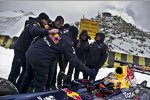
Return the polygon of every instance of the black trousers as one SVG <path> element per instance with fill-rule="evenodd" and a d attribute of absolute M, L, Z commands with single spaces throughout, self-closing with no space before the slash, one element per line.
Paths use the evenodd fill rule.
<path fill-rule="evenodd" d="M 34 77 L 33 73 L 34 75 L 32 67 L 27 61 L 26 66 L 26 71 L 23 77 L 22 82 L 19 88 L 19 93 L 23 94 L 21 93 L 27 93 L 28 90 L 30 86 L 33 79 L 34 79 Z M 33 82 L 33 84 L 34 84 L 34 83 Z M 33 85 L 33 87 L 34 87 L 34 86 Z"/>
<path fill-rule="evenodd" d="M 30 85 L 32 80 L 33 80 L 34 84 L 35 93 L 36 92 L 41 92 L 45 91 L 45 87 L 48 79 L 49 68 L 51 68 L 53 67 L 49 65 L 51 65 L 51 60 L 49 59 L 42 59 L 38 61 L 33 61 L 33 58 L 32 60 L 29 58 L 27 58 L 27 69 L 25 74 L 23 78 L 23 80 L 21 84 L 20 89 L 19 89 L 21 93 L 23 93 L 27 92 L 28 89 Z"/>
<path fill-rule="evenodd" d="M 63 78 L 62 73 L 66 73 L 65 72 L 68 62 L 67 58 L 62 54 L 63 55 L 60 55 L 58 60 L 59 62 L 59 66 L 60 70 L 57 77 L 57 85 L 60 86 L 62 85 L 62 82 Z"/>
<path fill-rule="evenodd" d="M 50 89 L 51 87 L 55 87 L 56 81 L 57 69 L 57 65 L 58 59 L 57 58 L 54 60 L 52 60 L 48 74 L 48 79 L 46 85 L 46 89 Z"/>
<path fill-rule="evenodd" d="M 63 54 L 59 56 L 57 58 L 51 62 L 51 66 L 54 66 L 49 70 L 48 81 L 46 87 L 47 89 L 51 88 L 56 87 L 56 76 L 57 78 L 57 86 L 62 84 L 62 79 L 63 81 L 61 74 L 60 75 L 61 72 L 65 72 L 65 70 L 67 66 L 68 61 L 64 55 Z M 59 62 L 59 66 L 60 70 L 58 75 L 57 77 L 57 65 Z"/>
<path fill-rule="evenodd" d="M 75 81 L 75 79 L 79 79 L 79 73 L 80 71 L 79 70 L 75 68 L 74 79 Z"/>
<path fill-rule="evenodd" d="M 14 50 L 14 56 L 11 69 L 10 73 L 8 77 L 8 80 L 14 84 L 18 89 L 20 85 L 24 74 L 25 73 L 26 65 L 26 61 L 25 54 L 21 52 Z M 22 72 L 20 72 L 21 70 L 22 67 Z M 17 79 L 18 77 L 18 81 Z"/>
<path fill-rule="evenodd" d="M 75 67 L 74 66 L 72 63 L 69 63 L 69 66 L 67 74 L 68 75 L 68 79 L 66 80 L 64 80 L 64 84 L 66 84 L 70 83 L 72 79 L 72 75 Z"/>
<path fill-rule="evenodd" d="M 79 75 L 80 71 L 76 68 L 75 67 L 74 79 L 79 79 Z M 83 56 L 79 58 L 85 65 L 85 61 L 84 57 L 85 59 L 84 54 Z M 83 75 L 86 75 L 84 73 L 83 73 Z M 84 77 L 84 76 L 83 76 L 83 77 Z"/>

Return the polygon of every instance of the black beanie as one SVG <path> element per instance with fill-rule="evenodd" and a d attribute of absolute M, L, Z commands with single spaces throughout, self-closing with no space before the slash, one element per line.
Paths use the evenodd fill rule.
<path fill-rule="evenodd" d="M 67 22 L 65 25 L 64 23 L 63 29 L 69 29 L 70 26 Z"/>
<path fill-rule="evenodd" d="M 88 33 L 87 30 L 81 30 L 83 31 L 79 34 L 82 35 L 86 35 L 87 37 Z"/>
<path fill-rule="evenodd" d="M 41 19 L 49 20 L 49 16 L 45 13 L 43 12 L 39 14 L 38 18 Z"/>
<path fill-rule="evenodd" d="M 90 39 L 89 38 L 87 30 L 82 30 L 82 31 L 79 36 L 80 40 L 81 38 L 81 36 L 86 36 L 86 40 Z"/>
<path fill-rule="evenodd" d="M 71 26 L 70 25 L 69 30 L 73 38 L 77 36 L 78 34 L 78 30 L 75 26 Z"/>
<path fill-rule="evenodd" d="M 55 20 L 56 21 L 62 20 L 64 23 L 64 18 L 61 16 L 57 16 Z"/>

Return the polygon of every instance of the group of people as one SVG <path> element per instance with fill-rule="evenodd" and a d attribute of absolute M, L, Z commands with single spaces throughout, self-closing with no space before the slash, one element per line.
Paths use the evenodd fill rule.
<path fill-rule="evenodd" d="M 108 47 L 104 42 L 105 38 L 105 34 L 101 32 L 96 33 L 95 40 L 94 42 L 90 43 L 89 42 L 90 37 L 87 30 L 84 30 L 79 34 L 78 29 L 74 26 L 72 26 L 67 23 L 64 24 L 64 19 L 61 15 L 56 17 L 55 21 L 52 21 L 46 13 L 40 13 L 38 17 L 36 18 L 29 17 L 29 18 L 25 23 L 24 29 L 16 42 L 14 46 L 14 57 L 10 73 L 7 79 L 12 82 L 16 86 L 20 93 L 24 93 L 29 92 L 30 87 L 33 87 L 32 92 L 40 92 L 56 89 L 56 82 L 57 84 L 57 88 L 62 88 L 62 81 L 65 84 L 71 82 L 74 68 L 75 68 L 74 79 L 79 79 L 79 71 L 83 72 L 83 78 L 86 79 L 95 80 L 98 70 L 102 67 L 106 60 L 108 55 L 107 53 Z M 66 67 L 68 64 L 69 61 L 69 67 L 67 75 L 65 75 Z M 59 68 L 60 70 L 57 76 L 57 64 L 59 64 Z"/>

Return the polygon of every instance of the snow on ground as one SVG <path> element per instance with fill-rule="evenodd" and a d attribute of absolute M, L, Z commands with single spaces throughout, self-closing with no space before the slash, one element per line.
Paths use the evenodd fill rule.
<path fill-rule="evenodd" d="M 8 49 L 6 49 L 2 47 L 0 47 L 0 77 L 5 78 L 7 79 L 10 71 L 13 58 L 14 54 L 14 50 L 10 49 L 12 50 Z M 101 68 L 99 71 L 98 76 L 97 74 L 96 80 L 101 79 L 106 76 L 109 75 L 107 74 L 114 71 L 114 68 Z M 148 75 L 143 74 L 139 73 L 136 72 L 135 74 L 137 82 L 137 83 L 141 83 L 143 80 L 147 80 L 148 81 L 148 85 L 150 88 L 150 76 Z M 82 78 L 82 75 L 81 72 L 79 77 Z"/>
<path fill-rule="evenodd" d="M 6 49 L 2 47 L 0 47 L 0 77 L 5 78 L 7 78 L 10 71 L 13 58 L 14 54 L 14 50 Z"/>

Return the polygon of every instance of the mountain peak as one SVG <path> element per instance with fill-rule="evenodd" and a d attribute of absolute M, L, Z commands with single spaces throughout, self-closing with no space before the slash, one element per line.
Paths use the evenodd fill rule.
<path fill-rule="evenodd" d="M 130 23 L 125 21 L 121 16 L 115 15 L 113 16 L 111 13 L 107 12 L 103 12 L 102 14 L 98 14 L 96 17 L 92 18 L 94 21 L 98 21 L 100 26 L 99 30 L 105 33 L 106 35 L 106 41 L 105 41 L 109 47 L 110 50 L 112 51 L 119 52 L 123 53 L 128 54 L 139 56 L 148 57 L 149 59 L 150 55 L 150 43 L 149 45 L 150 39 L 150 34 L 148 34 L 142 30 L 138 28 L 134 25 Z"/>

